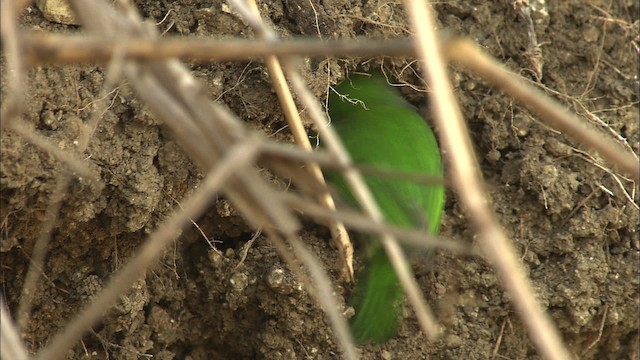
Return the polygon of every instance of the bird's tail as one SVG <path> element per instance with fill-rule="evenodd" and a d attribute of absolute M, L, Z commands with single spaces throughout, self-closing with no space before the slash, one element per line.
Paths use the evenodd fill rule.
<path fill-rule="evenodd" d="M 395 271 L 387 256 L 383 247 L 376 243 L 374 252 L 369 257 L 369 262 L 365 268 L 364 272 L 360 275 L 352 297 L 351 302 L 356 312 L 351 321 L 352 330 L 357 343 L 370 342 L 381 343 L 396 335 L 399 324 L 402 305 L 404 297 L 403 292 Z"/>

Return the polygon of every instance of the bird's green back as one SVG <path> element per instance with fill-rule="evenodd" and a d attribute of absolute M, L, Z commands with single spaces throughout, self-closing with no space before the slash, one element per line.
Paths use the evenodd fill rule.
<path fill-rule="evenodd" d="M 398 172 L 418 173 L 441 177 L 443 172 L 438 145 L 431 129 L 409 104 L 379 75 L 354 75 L 339 84 L 330 95 L 328 108 L 332 126 L 346 147 L 355 163 Z M 353 333 L 359 342 L 372 341 L 383 342 L 396 333 L 403 296 L 399 281 L 383 249 L 377 241 L 372 240 L 366 245 L 368 262 L 363 273 L 359 275 L 357 285 L 352 298 L 352 303 L 356 310 L 356 315 L 351 321 Z M 387 222 L 401 227 L 426 228 L 434 235 L 438 230 L 444 199 L 443 186 L 419 184 L 409 181 L 366 175 L 365 179 L 384 215 Z M 341 192 L 341 197 L 353 206 L 358 206 L 339 171 L 327 173 L 329 182 Z"/>
<path fill-rule="evenodd" d="M 333 127 L 343 142 L 355 163 L 398 172 L 419 173 L 436 176 L 442 176 L 442 166 L 437 142 L 433 133 L 422 117 L 380 76 L 370 76 L 358 75 L 344 81 L 330 94 L 329 101 L 329 113 Z M 439 226 L 441 210 L 444 199 L 443 187 L 439 185 L 428 185 L 402 180 L 372 176 L 364 176 L 388 222 L 403 227 L 424 227 L 425 219 L 430 233 L 436 233 Z M 344 198 L 355 206 L 355 200 L 348 190 L 341 176 L 330 174 L 330 181 L 340 189 Z"/>

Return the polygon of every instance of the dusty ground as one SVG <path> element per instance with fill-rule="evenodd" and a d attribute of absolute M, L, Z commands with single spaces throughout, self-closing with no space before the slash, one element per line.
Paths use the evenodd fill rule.
<path fill-rule="evenodd" d="M 453 68 L 453 78 L 495 209 L 505 230 L 515 241 L 543 304 L 547 307 L 572 352 L 584 359 L 630 359 L 638 355 L 638 208 L 623 192 L 633 193 L 633 184 L 596 165 L 581 145 L 543 125 L 520 106 L 484 82 Z M 189 229 L 161 261 L 72 352 L 68 358 L 155 359 L 300 359 L 338 358 L 338 351 L 322 312 L 279 259 L 269 241 L 259 235 L 250 247 L 246 245 L 254 233 L 222 198 L 197 223 L 220 252 L 214 251 L 196 229 Z M 66 198 L 46 262 L 45 275 L 35 299 L 31 324 L 24 330 L 27 343 L 36 350 L 67 323 L 180 200 L 197 185 L 202 176 L 136 97 L 123 85 L 104 116 L 89 148 L 87 164 L 101 181 L 99 185 L 74 181 Z M 638 153 L 638 23 L 639 9 L 636 1 L 550 1 L 547 15 L 536 12 L 536 29 L 544 63 L 541 82 L 548 94 L 595 123 L 606 134 L 619 134 Z M 364 359 L 491 359 L 526 359 L 538 357 L 491 269 L 483 260 L 438 253 L 430 264 L 419 262 L 413 267 L 426 296 L 446 330 L 442 340 L 428 344 L 409 309 L 398 337 L 381 346 L 361 346 Z M 2 135 L 1 187 L 2 293 L 12 311 L 16 309 L 28 262 L 60 164 L 18 136 L 8 133 Z M 402 7 L 392 2 L 374 2 L 285 0 L 261 2 L 260 8 L 283 37 L 303 35 L 327 38 L 406 36 L 408 29 Z M 63 148 L 72 147 L 81 123 L 87 120 L 103 79 L 102 68 L 93 66 L 38 67 L 29 72 L 30 89 L 23 119 Z M 534 80 L 529 58 L 523 53 L 528 40 L 523 24 L 507 2 L 462 1 L 435 5 L 440 25 L 455 34 L 468 36 L 515 71 Z M 220 99 L 250 125 L 289 142 L 280 109 L 262 61 L 193 66 L 194 73 L 209 86 L 211 97 Z M 220 1 L 183 0 L 150 2 L 137 1 L 143 15 L 158 22 L 168 33 L 188 36 L 251 37 L 253 33 L 235 16 L 222 10 Z M 319 99 L 326 94 L 327 85 L 362 63 L 378 67 L 383 61 L 391 71 L 400 72 L 408 59 L 313 59 L 302 70 Z M 475 236 L 453 195 L 449 193 L 442 234 L 467 243 Z M 302 235 L 335 276 L 336 252 L 327 245 L 328 231 L 310 221 Z M 78 29 L 46 22 L 34 7 L 22 20 L 25 27 L 61 32 Z M 418 85 L 415 62 L 402 73 L 403 80 Z M 424 96 L 405 86 L 404 94 L 419 106 Z M 351 287 L 336 280 L 335 288 L 347 297 Z M 315 26 L 312 4 L 320 24 Z"/>

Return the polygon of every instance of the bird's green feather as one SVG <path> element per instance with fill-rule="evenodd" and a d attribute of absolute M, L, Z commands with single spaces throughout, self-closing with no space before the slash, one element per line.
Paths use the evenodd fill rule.
<path fill-rule="evenodd" d="M 418 173 L 441 177 L 443 173 L 440 154 L 435 136 L 427 124 L 381 75 L 354 75 L 340 83 L 330 95 L 328 106 L 332 126 L 344 144 L 355 163 L 400 172 Z M 399 323 L 401 306 L 404 298 L 397 276 L 379 241 L 371 238 L 366 244 L 368 261 L 363 272 L 359 276 L 351 303 L 357 311 L 351 322 L 354 335 L 359 342 L 371 341 L 380 343 L 395 335 Z M 406 180 L 391 179 L 379 176 L 367 175 L 365 179 L 387 222 L 404 228 L 426 228 L 434 235 L 438 230 L 444 199 L 443 186 L 419 184 Z M 343 199 L 357 207 L 356 202 L 339 172 L 331 172 L 327 175 L 330 183 L 340 191 Z"/>

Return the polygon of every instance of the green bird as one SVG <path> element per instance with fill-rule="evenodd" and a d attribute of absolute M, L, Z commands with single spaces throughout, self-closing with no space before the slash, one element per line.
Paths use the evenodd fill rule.
<path fill-rule="evenodd" d="M 328 109 L 331 120 L 331 125 L 339 136 L 355 163 L 395 172 L 418 173 L 441 178 L 443 173 L 440 153 L 435 136 L 425 121 L 405 99 L 379 74 L 369 76 L 363 75 L 352 75 L 337 86 L 329 96 Z M 379 240 L 370 238 L 365 241 L 367 263 L 358 278 L 350 303 L 355 309 L 355 315 L 350 321 L 355 339 L 360 343 L 367 342 L 383 343 L 397 333 L 404 296 L 399 280 Z M 437 233 L 444 204 L 444 187 L 440 184 L 426 185 L 408 181 L 368 175 L 364 178 L 388 223 L 401 227 L 426 229 L 431 235 Z M 328 182 L 338 189 L 343 200 L 357 208 L 356 201 L 339 172 L 328 172 Z"/>

